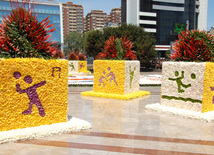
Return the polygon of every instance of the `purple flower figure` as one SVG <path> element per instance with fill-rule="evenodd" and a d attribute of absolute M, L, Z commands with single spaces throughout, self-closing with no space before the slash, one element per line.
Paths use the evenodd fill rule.
<path fill-rule="evenodd" d="M 99 83 L 99 85 L 100 87 L 103 82 L 103 87 L 105 87 L 105 83 L 104 83 L 103 79 L 106 79 L 108 81 L 106 77 L 102 76 L 101 76 L 99 80 L 100 85 Z M 103 71 L 103 75 L 105 75 L 105 71 Z"/>
<path fill-rule="evenodd" d="M 22 112 L 22 114 L 27 115 L 27 114 L 31 114 L 32 112 L 33 105 L 34 103 L 37 107 L 39 111 L 40 116 L 44 117 L 45 115 L 45 111 L 42 105 L 38 95 L 36 91 L 36 89 L 46 84 L 46 81 L 43 81 L 30 87 L 26 89 L 21 89 L 19 84 L 16 84 L 16 88 L 18 88 L 15 90 L 21 94 L 23 93 L 27 93 L 27 95 L 30 101 L 29 104 L 29 108 L 26 110 Z M 25 78 L 24 76 L 24 81 L 29 84 L 31 84 L 33 80 L 32 80 L 31 76 L 26 76 Z M 21 77 L 21 74 L 18 72 L 14 72 L 13 76 L 17 79 Z"/>
<path fill-rule="evenodd" d="M 108 74 L 110 75 L 107 75 L 107 77 L 111 76 L 110 80 L 110 84 L 112 80 L 114 81 L 116 85 L 118 85 L 116 81 L 116 79 L 115 75 L 112 71 Z M 108 67 L 108 71 L 112 70 L 110 69 L 112 68 Z"/>
<path fill-rule="evenodd" d="M 81 63 L 80 66 L 80 70 L 85 66 L 84 63 Z"/>

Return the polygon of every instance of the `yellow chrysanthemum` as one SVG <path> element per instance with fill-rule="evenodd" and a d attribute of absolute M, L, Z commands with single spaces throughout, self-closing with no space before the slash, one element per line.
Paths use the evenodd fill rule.
<path fill-rule="evenodd" d="M 67 97 L 68 89 L 67 91 L 68 71 L 68 61 L 64 60 L 47 60 L 35 58 L 27 59 L 13 58 L 15 59 L 0 59 L 0 66 L 1 64 L 0 73 L 0 95 L 0 117 L 0 131 L 4 131 L 14 129 L 31 127 L 50 124 L 62 122 L 66 122 L 67 112 Z M 35 89 L 35 91 L 31 90 L 32 93 L 37 93 L 38 95 L 37 99 L 39 99 L 45 111 L 45 116 L 41 116 L 38 108 L 34 103 L 33 105 L 31 114 L 23 114 L 23 112 L 29 108 L 29 103 L 31 100 L 27 94 L 26 91 L 22 93 L 18 91 L 18 85 L 19 85 L 21 90 L 30 89 L 31 87 Z M 43 81 L 45 81 L 45 84 L 36 88 L 35 86 Z M 30 77 L 32 80 L 32 82 L 27 83 L 25 77 Z M 16 77 L 14 74 L 17 72 Z"/>

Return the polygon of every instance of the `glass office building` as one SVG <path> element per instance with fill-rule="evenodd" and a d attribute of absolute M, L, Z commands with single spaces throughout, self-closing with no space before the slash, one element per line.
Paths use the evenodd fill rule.
<path fill-rule="evenodd" d="M 61 11 L 62 7 L 60 3 L 41 2 L 40 2 L 39 1 L 39 5 L 38 3 L 34 3 L 32 6 L 33 12 L 35 12 L 35 14 L 39 14 L 37 16 L 38 21 L 41 21 L 46 18 L 49 17 L 50 23 L 48 24 L 54 24 L 53 28 L 54 26 L 56 30 L 56 31 L 51 33 L 52 35 L 51 37 L 53 38 L 52 41 L 57 41 L 57 45 L 61 46 L 63 43 L 63 33 L 60 32 L 64 32 L 63 31 L 61 23 L 62 19 Z M 11 8 L 10 1 L 4 1 L 0 0 L 0 21 L 1 23 L 3 18 L 2 15 L 4 15 L 5 16 L 10 13 L 12 9 Z"/>
<path fill-rule="evenodd" d="M 156 46 L 156 50 L 169 50 L 171 43 L 177 39 L 178 34 L 181 30 L 185 30 L 187 28 L 191 30 L 194 29 L 206 30 L 207 24 L 207 7 L 208 3 L 207 0 L 121 0 L 122 12 L 122 22 L 124 23 L 138 25 L 144 28 L 144 30 L 148 32 L 153 33 L 157 41 Z"/>

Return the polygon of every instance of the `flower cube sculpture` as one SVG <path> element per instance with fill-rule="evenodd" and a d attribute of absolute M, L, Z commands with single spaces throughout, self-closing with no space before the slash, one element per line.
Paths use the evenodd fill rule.
<path fill-rule="evenodd" d="M 76 61 L 78 60 L 74 61 L 76 60 L 71 61 L 69 60 L 68 74 L 70 75 L 75 74 L 81 73 L 82 72 L 87 73 L 88 72 L 87 69 L 87 61 Z"/>
<path fill-rule="evenodd" d="M 139 61 L 135 61 L 115 60 L 95 60 L 94 63 L 94 87 L 93 85 L 94 91 L 82 92 L 81 95 L 90 96 L 102 97 L 119 99 L 126 100 L 147 95 L 151 94 L 150 93 L 146 91 L 139 91 L 140 71 L 140 65 Z"/>
<path fill-rule="evenodd" d="M 51 33 L 56 30 L 51 28 L 53 24 L 49 25 L 49 17 L 39 22 L 37 19 L 37 15 L 32 12 L 30 8 L 34 4 L 29 1 L 14 1 L 11 1 L 12 13 L 6 15 L 0 25 L 0 57 L 4 59 L 0 59 L 0 122 L 0 144 L 3 143 L 40 137 L 48 136 L 59 133 L 64 133 L 73 131 L 77 131 L 80 129 L 86 129 L 91 127 L 90 123 L 72 117 L 68 122 L 67 118 L 68 74 L 68 60 L 54 60 L 53 57 L 57 58 L 64 55 L 54 45 L 55 42 L 50 39 Z"/>
<path fill-rule="evenodd" d="M 126 38 L 128 37 L 119 38 L 114 37 L 116 36 L 112 36 L 105 42 L 104 49 L 105 49 L 102 53 L 98 53 L 95 59 L 112 59 L 110 60 L 94 60 L 94 91 L 82 92 L 81 95 L 102 97 L 118 99 L 124 100 L 128 100 L 134 98 L 143 96 L 151 94 L 147 91 L 139 91 L 140 73 L 140 62 L 136 60 L 136 56 L 132 49 L 133 47 L 131 41 Z M 131 59 L 133 61 L 127 61 Z"/>
<path fill-rule="evenodd" d="M 155 104 L 147 105 L 146 108 L 148 109 L 160 111 L 167 112 L 191 118 L 198 119 L 202 119 L 206 121 L 210 121 L 214 119 L 214 78 L 213 80 L 214 74 L 214 63 L 210 62 L 200 62 L 202 63 L 194 62 L 164 62 L 163 65 L 162 76 L 161 99 L 161 104 Z"/>
<path fill-rule="evenodd" d="M 206 112 L 211 110 L 212 108 L 211 109 L 207 109 L 206 103 L 202 104 L 203 100 L 204 86 L 205 69 L 206 63 L 183 62 L 182 62 L 164 62 L 163 64 L 162 83 L 161 104 L 163 105 L 175 107 L 200 112 Z"/>
<path fill-rule="evenodd" d="M 67 121 L 67 97 L 68 89 L 67 85 L 68 77 L 67 79 L 68 70 L 67 72 L 68 61 L 64 60 L 47 60 L 35 58 L 27 59 L 29 58 L 24 59 L 16 58 L 14 59 L 0 59 L 0 66 L 1 64 L 0 73 L 0 81 L 2 81 L 0 84 L 0 123 L 0 131 L 5 131 L 15 129 L 45 125 L 49 125 L 54 123 L 65 122 Z"/>
<path fill-rule="evenodd" d="M 174 52 L 171 53 L 171 59 L 178 62 L 163 62 L 162 79 L 161 100 L 161 104 L 157 103 L 157 104 L 146 105 L 147 109 L 155 110 L 173 114 L 180 115 L 185 117 L 204 120 L 208 122 L 214 120 L 214 86 L 213 88 L 214 82 L 214 63 L 207 61 L 213 61 L 213 52 L 214 48 L 213 35 L 209 34 L 205 31 L 193 30 L 189 31 L 188 28 L 186 31 L 182 31 L 178 36 L 179 38 L 173 46 Z"/>

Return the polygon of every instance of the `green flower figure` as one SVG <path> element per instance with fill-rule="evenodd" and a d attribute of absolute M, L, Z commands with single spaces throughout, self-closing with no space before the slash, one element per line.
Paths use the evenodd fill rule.
<path fill-rule="evenodd" d="M 132 81 L 134 77 L 134 72 L 136 69 L 136 68 L 135 66 L 133 71 L 131 71 L 131 66 L 129 66 L 130 74 L 130 89 L 131 87 Z"/>
<path fill-rule="evenodd" d="M 181 82 L 183 81 L 181 81 L 184 77 L 184 71 L 182 71 L 181 74 L 182 74 L 181 77 L 175 78 L 169 78 L 169 80 L 176 81 L 176 82 L 178 86 L 178 92 L 181 93 L 185 92 L 182 88 L 181 90 L 181 86 L 185 88 L 187 88 L 191 87 L 191 84 L 186 85 Z M 194 79 L 196 78 L 196 76 L 193 72 L 193 74 L 191 74 L 191 78 Z M 177 71 L 175 71 L 175 75 L 176 77 L 179 76 L 179 72 Z"/>
<path fill-rule="evenodd" d="M 74 65 L 75 64 L 71 63 L 68 65 L 71 67 L 71 71 L 75 70 Z"/>

